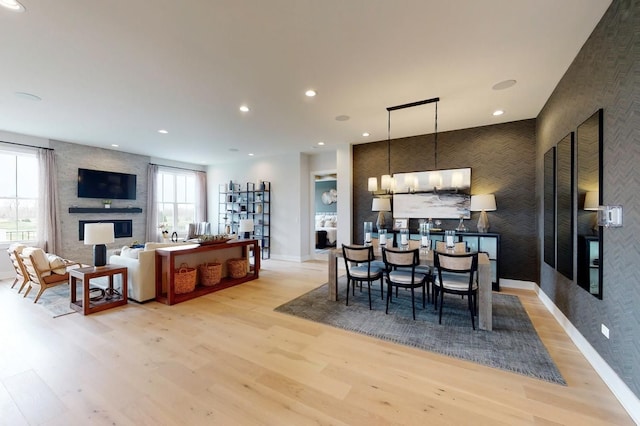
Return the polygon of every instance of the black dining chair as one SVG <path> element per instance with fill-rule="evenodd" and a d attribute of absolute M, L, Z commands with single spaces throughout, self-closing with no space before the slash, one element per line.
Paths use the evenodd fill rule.
<path fill-rule="evenodd" d="M 347 285 L 346 304 L 348 307 L 349 301 L 349 294 L 350 284 L 353 284 L 352 292 L 355 297 L 356 282 L 361 283 L 366 282 L 368 287 L 369 303 L 369 309 L 372 309 L 371 292 L 371 284 L 373 281 L 380 280 L 380 284 L 381 292 L 383 292 L 383 276 L 382 269 L 372 264 L 375 259 L 373 246 L 350 246 L 342 244 L 342 248 L 347 274 Z"/>
<path fill-rule="evenodd" d="M 384 248 L 382 251 L 384 262 L 386 266 L 385 273 L 387 285 L 386 313 L 388 314 L 389 304 L 392 297 L 392 292 L 393 288 L 402 288 L 411 290 L 413 320 L 415 320 L 415 297 L 414 290 L 417 288 L 422 288 L 422 295 L 423 309 L 425 308 L 426 290 L 426 283 L 430 275 L 418 272 L 416 268 L 419 264 L 419 249 L 408 250 L 402 249 Z"/>
<path fill-rule="evenodd" d="M 475 322 L 474 318 L 476 313 L 478 285 L 477 279 L 478 261 L 478 253 L 449 253 L 436 251 L 434 254 L 434 265 L 437 272 L 437 279 L 433 279 L 434 301 L 437 307 L 438 294 L 440 295 L 439 322 L 441 325 L 444 296 L 445 293 L 468 296 L 468 304 L 471 317 L 472 326 L 475 331 Z"/>

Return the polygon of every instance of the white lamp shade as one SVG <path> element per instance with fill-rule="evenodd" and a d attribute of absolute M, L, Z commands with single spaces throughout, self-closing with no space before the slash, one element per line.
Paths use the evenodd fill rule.
<path fill-rule="evenodd" d="M 379 211 L 386 212 L 391 211 L 391 207 L 390 200 L 389 198 L 374 198 L 372 202 L 372 211 Z"/>
<path fill-rule="evenodd" d="M 384 190 L 391 190 L 392 188 L 392 179 L 390 175 L 382 175 L 381 180 L 381 189 Z"/>
<path fill-rule="evenodd" d="M 84 244 L 87 245 L 106 244 L 114 242 L 114 223 L 89 223 L 85 224 L 84 231 Z"/>
<path fill-rule="evenodd" d="M 252 219 L 241 219 L 239 225 L 239 232 L 253 232 L 254 228 L 254 223 Z"/>
<path fill-rule="evenodd" d="M 377 178 L 375 177 L 369 177 L 368 180 L 368 191 L 370 192 L 374 192 L 378 190 Z"/>
<path fill-rule="evenodd" d="M 598 210 L 599 202 L 599 192 L 597 191 L 588 191 L 586 194 L 584 204 L 584 210 L 589 211 L 594 211 Z"/>
<path fill-rule="evenodd" d="M 493 211 L 497 210 L 495 198 L 494 194 L 485 194 L 483 195 L 471 195 L 470 211 Z"/>

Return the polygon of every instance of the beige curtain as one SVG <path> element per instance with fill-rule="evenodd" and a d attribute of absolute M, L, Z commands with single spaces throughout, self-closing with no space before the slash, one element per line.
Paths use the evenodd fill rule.
<path fill-rule="evenodd" d="M 157 190 L 158 166 L 154 164 L 149 164 L 147 172 L 147 206 L 146 229 L 146 242 L 157 242 L 158 237 L 157 208 L 156 198 Z"/>
<path fill-rule="evenodd" d="M 207 179 L 206 172 L 200 171 L 195 171 L 196 191 L 195 219 L 195 222 L 207 222 L 207 185 L 206 183 Z"/>
<path fill-rule="evenodd" d="M 52 149 L 38 149 L 39 175 L 39 190 L 41 195 L 38 204 L 38 223 L 36 239 L 36 245 L 51 253 L 61 254 L 61 232 L 57 218 L 58 203 L 57 172 L 55 153 Z"/>

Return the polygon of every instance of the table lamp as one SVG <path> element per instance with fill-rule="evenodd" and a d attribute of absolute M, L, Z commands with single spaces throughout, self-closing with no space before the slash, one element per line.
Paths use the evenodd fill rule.
<path fill-rule="evenodd" d="M 493 211 L 497 210 L 495 198 L 494 194 L 486 194 L 482 195 L 471 195 L 470 211 L 480 211 L 481 213 L 477 225 L 478 232 L 485 233 L 489 231 L 489 223 L 486 211 Z"/>
<path fill-rule="evenodd" d="M 239 231 L 238 229 L 239 234 L 243 234 L 243 238 L 245 239 L 249 239 L 250 237 L 250 233 L 254 231 L 254 223 L 252 219 L 241 219 L 239 225 Z"/>
<path fill-rule="evenodd" d="M 106 265 L 106 252 L 107 254 L 106 244 L 114 242 L 114 223 L 86 223 L 84 229 L 84 245 L 93 245 L 93 260 L 94 266 L 98 267 Z"/>
<path fill-rule="evenodd" d="M 376 223 L 376 226 L 379 231 L 386 228 L 386 223 L 385 219 L 384 212 L 388 212 L 391 211 L 391 204 L 389 198 L 373 198 L 372 205 L 372 211 L 377 211 L 378 215 Z"/>

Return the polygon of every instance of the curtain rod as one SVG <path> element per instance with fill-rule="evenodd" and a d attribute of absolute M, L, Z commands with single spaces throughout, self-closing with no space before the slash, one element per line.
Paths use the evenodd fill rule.
<path fill-rule="evenodd" d="M 148 164 L 157 166 L 161 167 L 170 168 L 181 170 L 184 170 L 198 172 L 204 172 L 203 170 L 191 169 L 182 167 L 170 166 L 159 164 L 154 163 L 150 163 Z"/>
<path fill-rule="evenodd" d="M 42 147 L 31 145 L 13 142 L 4 141 L 0 141 L 0 143 L 4 143 L 14 145 L 32 148 L 35 148 L 49 150 L 54 151 L 54 148 Z"/>
<path fill-rule="evenodd" d="M 435 102 L 439 102 L 440 98 L 436 97 L 437 98 L 433 98 L 415 102 L 394 106 L 390 107 L 386 107 L 387 111 L 391 111 L 396 110 L 408 108 L 412 107 L 431 103 Z"/>

